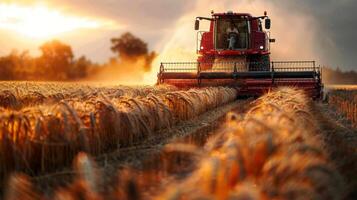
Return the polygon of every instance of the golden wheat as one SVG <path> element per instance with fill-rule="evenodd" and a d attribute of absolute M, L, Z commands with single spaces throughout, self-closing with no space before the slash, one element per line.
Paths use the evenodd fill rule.
<path fill-rule="evenodd" d="M 127 86 L 110 86 L 90 84 L 67 83 L 33 82 L 0 82 L 0 107 L 18 110 L 25 107 L 47 104 L 53 104 L 65 99 L 68 100 L 77 100 L 84 101 L 88 99 L 95 98 L 103 95 L 110 99 L 113 98 L 118 98 L 124 96 L 132 97 L 145 96 L 151 93 L 154 94 L 158 94 L 177 90 L 175 87 L 167 85 L 154 86 L 137 86 L 133 87 Z"/>
<path fill-rule="evenodd" d="M 189 179 L 181 183 L 171 185 L 163 195 L 159 195 L 156 199 L 340 199 L 342 195 L 342 180 L 334 167 L 330 165 L 326 154 L 322 148 L 321 140 L 316 135 L 317 129 L 310 114 L 308 103 L 309 101 L 301 91 L 288 88 L 283 88 L 274 92 L 269 93 L 256 101 L 253 106 L 243 119 L 231 114 L 227 123 L 227 127 L 206 145 L 206 156 L 201 161 L 198 168 Z"/>
<path fill-rule="evenodd" d="M 252 107 L 243 118 L 231 112 L 227 117 L 226 125 L 201 149 L 184 144 L 167 146 L 165 151 L 182 151 L 196 155 L 197 169 L 193 171 L 191 175 L 182 181 L 165 182 L 162 186 L 157 186 L 155 191 L 147 194 L 150 189 L 149 185 L 171 179 L 162 173 L 151 174 L 146 172 L 139 172 L 129 169 L 121 170 L 116 188 L 112 194 L 101 194 L 98 190 L 98 174 L 92 161 L 84 154 L 80 154 L 75 161 L 78 177 L 72 185 L 56 191 L 54 199 L 104 199 L 108 198 L 117 199 L 170 199 L 174 200 L 201 199 L 316 199 L 343 199 L 343 182 L 339 174 L 331 164 L 323 148 L 322 140 L 316 134 L 318 130 L 310 113 L 310 107 L 309 100 L 301 91 L 290 88 L 284 88 L 269 93 L 252 103 Z M 8 194 L 14 194 L 14 188 L 18 188 L 15 194 L 34 199 L 39 195 L 30 190 L 31 184 L 25 176 L 15 175 L 10 180 Z M 196 103 L 190 99 L 190 101 L 178 100 L 178 105 L 173 104 L 173 99 L 186 97 L 187 93 L 180 92 L 176 94 L 167 94 L 168 98 L 162 101 L 169 101 L 169 109 L 186 110 L 183 105 L 190 107 Z M 132 109 L 137 109 L 144 113 L 149 112 L 135 103 L 125 102 Z M 175 115 L 185 119 L 191 115 Z M 197 94 L 204 91 L 191 91 L 199 99 Z M 199 107 L 196 109 L 204 112 L 204 108 Z M 209 105 L 217 104 L 212 100 Z M 7 199 L 15 199 L 10 195 Z M 209 88 L 206 92 L 210 92 Z"/>
<path fill-rule="evenodd" d="M 13 171 L 22 171 L 32 175 L 50 171 L 71 163 L 77 153 L 83 151 L 95 155 L 114 150 L 126 146 L 130 146 L 146 138 L 154 136 L 154 132 L 160 129 L 167 128 L 181 121 L 191 119 L 206 111 L 235 100 L 237 90 L 228 88 L 207 88 L 205 89 L 194 89 L 186 91 L 178 91 L 154 94 L 132 97 L 128 96 L 110 97 L 103 95 L 99 97 L 92 97 L 85 100 L 64 100 L 52 105 L 44 105 L 24 108 L 18 111 L 6 110 L 0 114 L 0 162 L 4 164 L 0 165 L 0 180 Z"/>
<path fill-rule="evenodd" d="M 354 127 L 357 127 L 357 90 L 343 89 L 337 89 L 329 91 L 328 96 L 328 104 L 332 107 L 339 112 L 349 120 L 350 120 Z"/>

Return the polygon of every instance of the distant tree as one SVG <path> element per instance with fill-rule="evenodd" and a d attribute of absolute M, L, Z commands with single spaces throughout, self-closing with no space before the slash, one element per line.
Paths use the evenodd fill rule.
<path fill-rule="evenodd" d="M 114 53 L 118 53 L 120 58 L 134 58 L 146 55 L 148 54 L 148 50 L 147 43 L 146 43 L 139 38 L 128 32 L 127 32 L 123 34 L 118 38 L 112 38 L 111 41 L 112 45 L 111 49 Z"/>
<path fill-rule="evenodd" d="M 74 57 L 71 47 L 57 40 L 54 40 L 52 41 L 47 42 L 40 47 L 42 54 L 40 58 L 40 62 L 42 65 L 45 74 L 44 75 L 53 80 L 65 80 L 71 77 L 71 69 L 73 65 L 73 61 Z"/>
<path fill-rule="evenodd" d="M 27 50 L 20 52 L 17 50 L 12 50 L 8 55 L 1 57 L 0 58 L 0 80 L 35 80 L 37 75 L 36 70 L 37 72 L 36 63 L 36 59 L 31 56 Z"/>
<path fill-rule="evenodd" d="M 15 79 L 15 75 L 14 71 L 15 63 L 13 61 L 10 56 L 0 57 L 0 80 L 11 80 Z"/>
<path fill-rule="evenodd" d="M 10 55 L 15 65 L 14 71 L 15 75 L 15 78 L 18 80 L 32 80 L 36 79 L 36 70 L 37 72 L 36 63 L 36 59 L 31 56 L 28 50 L 25 50 L 21 52 L 16 51 L 12 51 Z"/>
<path fill-rule="evenodd" d="M 38 57 L 31 56 L 28 50 L 23 51 L 13 50 L 7 55 L 0 57 L 0 80 L 73 80 L 85 78 L 90 72 L 96 72 L 96 68 L 101 68 L 97 64 L 93 64 L 90 60 L 83 56 L 75 60 L 73 54 L 71 47 L 57 40 L 53 40 L 44 44 L 40 48 L 42 54 Z"/>
<path fill-rule="evenodd" d="M 323 79 L 324 83 L 329 84 L 357 84 L 357 72 L 355 71 L 344 71 L 339 67 L 338 67 L 335 69 L 328 67 L 323 67 L 323 71 L 322 76 L 323 74 Z"/>
<path fill-rule="evenodd" d="M 143 67 L 145 71 L 149 71 L 150 69 L 151 64 L 153 60 L 157 55 L 155 52 L 149 52 L 147 43 L 146 43 L 141 39 L 128 32 L 127 32 L 123 34 L 118 38 L 112 38 L 111 41 L 112 44 L 111 49 L 114 53 L 117 53 L 121 61 L 135 61 L 139 59 L 144 59 L 145 62 Z"/>
<path fill-rule="evenodd" d="M 89 68 L 89 67 L 93 65 L 91 61 L 84 56 L 81 56 L 81 57 L 75 60 L 72 68 L 71 69 L 69 76 L 70 79 L 76 79 L 85 78 L 87 75 Z"/>

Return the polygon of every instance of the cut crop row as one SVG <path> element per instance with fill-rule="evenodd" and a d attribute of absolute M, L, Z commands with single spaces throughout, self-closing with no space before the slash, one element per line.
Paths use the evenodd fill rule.
<path fill-rule="evenodd" d="M 101 86 L 81 84 L 65 83 L 49 83 L 21 82 L 2 82 L 0 85 L 0 107 L 15 110 L 19 110 L 25 107 L 47 104 L 53 104 L 65 99 L 71 99 L 81 101 L 85 101 L 86 99 L 104 96 L 111 98 L 117 98 L 123 96 L 134 97 L 147 95 L 151 93 L 158 94 L 176 90 L 174 87 L 168 86 L 139 86 L 135 87 L 127 86 Z"/>
<path fill-rule="evenodd" d="M 138 97 L 134 98 L 124 97 L 108 99 L 104 98 L 90 98 L 83 102 L 79 101 L 62 101 L 54 105 L 33 107 L 16 111 L 3 111 L 0 115 L 0 164 L 0 176 L 1 180 L 12 171 L 21 171 L 33 175 L 44 172 L 52 171 L 71 163 L 76 154 L 81 151 L 96 155 L 123 147 L 130 146 L 148 137 L 153 136 L 154 132 L 160 129 L 167 128 L 183 120 L 191 119 L 209 110 L 235 100 L 237 94 L 235 89 L 225 88 L 207 88 L 205 89 L 194 89 L 186 91 L 178 91 L 155 95 L 151 94 L 145 97 Z"/>
<path fill-rule="evenodd" d="M 289 88 L 283 88 L 274 92 L 269 93 L 257 100 L 243 119 L 235 114 L 230 115 L 225 129 L 220 132 L 217 136 L 208 142 L 197 170 L 185 182 L 171 185 L 163 195 L 159 195 L 158 199 L 343 199 L 343 186 L 342 179 L 335 167 L 331 165 L 327 155 L 324 151 L 322 141 L 317 137 L 318 129 L 310 112 L 309 100 L 301 91 Z"/>

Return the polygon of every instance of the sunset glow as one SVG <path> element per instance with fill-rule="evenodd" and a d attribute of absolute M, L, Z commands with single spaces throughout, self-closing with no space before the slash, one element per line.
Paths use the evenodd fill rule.
<path fill-rule="evenodd" d="M 35 6 L 29 7 L 21 6 L 13 4 L 0 4 L 0 29 L 10 30 L 31 38 L 48 38 L 59 34 L 68 32 L 80 29 L 93 29 L 108 25 L 115 25 L 111 22 L 108 22 L 100 20 L 96 20 L 85 17 L 71 16 L 65 15 L 65 14 L 55 10 L 52 10 L 44 6 Z"/>

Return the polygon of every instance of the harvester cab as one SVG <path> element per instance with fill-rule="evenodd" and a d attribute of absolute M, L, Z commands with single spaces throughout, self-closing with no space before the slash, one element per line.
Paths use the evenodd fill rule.
<path fill-rule="evenodd" d="M 263 16 L 254 17 L 250 14 L 246 13 L 235 13 L 231 11 L 224 13 L 214 13 L 212 10 L 211 17 L 196 17 L 194 29 L 197 31 L 197 45 L 196 49 L 198 55 L 197 62 L 165 62 L 161 63 L 158 78 L 158 84 L 170 84 L 182 88 L 216 86 L 228 86 L 237 88 L 241 96 L 258 96 L 275 87 L 282 86 L 295 86 L 303 89 L 314 98 L 320 98 L 322 94 L 323 85 L 321 81 L 321 69 L 316 65 L 315 61 L 270 61 L 270 44 L 276 41 L 270 37 L 271 20 L 265 11 Z M 210 22 L 209 31 L 200 31 L 200 23 L 203 20 Z"/>

